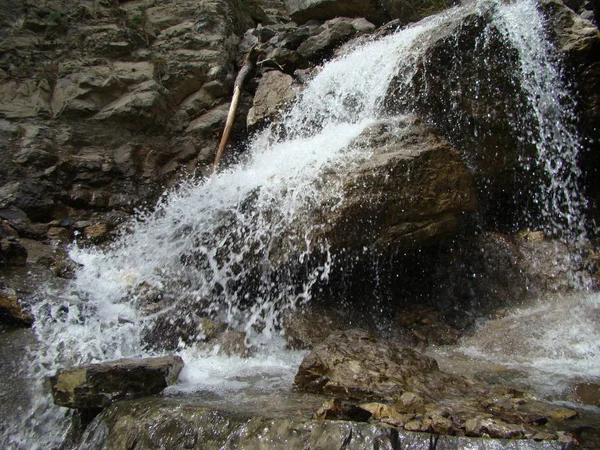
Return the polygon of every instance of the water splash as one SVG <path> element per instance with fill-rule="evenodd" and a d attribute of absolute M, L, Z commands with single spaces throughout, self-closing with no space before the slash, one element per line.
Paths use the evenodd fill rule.
<path fill-rule="evenodd" d="M 351 52 L 327 63 L 309 84 L 280 124 L 254 136 L 245 161 L 208 179 L 189 179 L 163 196 L 153 210 L 141 212 L 124 230 L 122 236 L 106 251 L 83 248 L 72 248 L 71 257 L 82 266 L 66 292 L 47 293 L 47 299 L 36 305 L 37 332 L 45 350 L 37 356 L 37 375 L 42 378 L 62 366 L 157 353 L 176 348 L 186 352 L 205 336 L 201 318 L 210 316 L 246 333 L 247 343 L 258 347 L 275 342 L 283 313 L 310 299 L 315 285 L 325 282 L 335 262 L 325 240 L 315 237 L 326 222 L 320 211 L 334 211 L 343 199 L 340 187 L 342 175 L 351 168 L 361 151 L 348 144 L 381 114 L 381 102 L 391 78 L 414 42 L 436 23 L 431 22 L 410 28 L 402 33 L 358 45 Z M 29 448 L 48 448 L 64 434 L 64 422 L 57 421 L 62 412 L 50 406 L 48 398 L 38 395 L 41 403 L 35 409 L 30 434 L 21 438 Z M 197 358 L 208 366 L 217 359 L 198 353 Z M 191 352 L 186 353 L 190 367 L 198 367 Z M 274 359 L 285 366 L 285 358 Z"/>
<path fill-rule="evenodd" d="M 586 201 L 580 190 L 578 183 L 581 173 L 578 164 L 579 155 L 582 150 L 582 145 L 575 127 L 575 105 L 571 94 L 565 85 L 562 63 L 557 50 L 548 39 L 546 21 L 537 9 L 537 3 L 533 0 L 523 0 L 516 2 L 498 2 L 495 24 L 503 31 L 519 54 L 521 88 L 526 92 L 533 119 L 536 125 L 530 132 L 530 138 L 537 150 L 536 164 L 541 167 L 544 177 L 535 196 L 535 201 L 540 204 L 545 227 L 549 234 L 560 237 L 580 247 L 586 240 L 584 210 L 586 206 Z"/>

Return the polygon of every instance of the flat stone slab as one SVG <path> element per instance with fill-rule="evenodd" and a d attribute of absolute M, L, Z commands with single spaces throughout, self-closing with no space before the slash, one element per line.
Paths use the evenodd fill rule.
<path fill-rule="evenodd" d="M 145 396 L 158 394 L 165 388 L 176 381 L 184 364 L 180 356 L 162 356 L 164 357 L 122 359 L 104 363 L 86 365 L 58 371 L 50 380 L 54 403 L 60 406 L 82 409 L 94 409 L 103 408 L 120 399 Z"/>

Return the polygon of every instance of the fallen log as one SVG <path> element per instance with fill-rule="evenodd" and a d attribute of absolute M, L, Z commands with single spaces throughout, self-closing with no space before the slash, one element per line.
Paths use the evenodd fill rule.
<path fill-rule="evenodd" d="M 256 68 L 257 63 L 260 52 L 258 45 L 252 46 L 245 59 L 244 63 L 237 76 L 234 83 L 234 89 L 223 134 L 219 144 L 218 150 L 213 164 L 212 173 L 214 174 L 221 159 L 225 148 L 229 140 L 235 117 L 238 107 L 240 97 L 244 86 L 252 77 Z"/>

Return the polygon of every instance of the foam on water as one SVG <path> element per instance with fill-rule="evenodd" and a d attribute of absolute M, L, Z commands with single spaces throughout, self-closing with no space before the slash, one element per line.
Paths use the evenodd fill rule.
<path fill-rule="evenodd" d="M 244 390 L 248 390 L 268 392 L 289 390 L 300 363 L 307 352 L 283 350 L 283 346 L 278 349 L 270 349 L 250 358 L 244 358 L 237 356 L 221 356 L 216 349 L 212 352 L 201 352 L 194 348 L 185 349 L 179 352 L 185 363 L 184 367 L 176 384 L 168 389 L 167 393 L 193 393 L 199 391 L 209 391 L 221 396 L 228 395 Z"/>
<path fill-rule="evenodd" d="M 465 354 L 477 359 L 482 359 L 509 367 L 524 370 L 534 387 L 543 393 L 556 394 L 565 388 L 571 380 L 582 381 L 598 380 L 600 376 L 600 294 L 596 293 L 578 292 L 570 294 L 552 294 L 540 299 L 535 305 L 511 310 L 506 317 L 486 322 L 471 336 L 463 340 L 461 350 Z"/>

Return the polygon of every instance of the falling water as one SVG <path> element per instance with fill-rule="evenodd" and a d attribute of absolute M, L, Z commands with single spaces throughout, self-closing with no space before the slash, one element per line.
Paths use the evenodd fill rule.
<path fill-rule="evenodd" d="M 571 94 L 564 85 L 564 75 L 560 58 L 557 51 L 548 39 L 545 20 L 539 12 L 535 1 L 530 0 L 511 3 L 499 2 L 496 23 L 503 31 L 519 54 L 521 86 L 527 94 L 527 98 L 536 127 L 530 131 L 530 137 L 537 150 L 536 162 L 542 169 L 545 178 L 535 195 L 545 221 L 545 225 L 549 233 L 570 240 L 573 244 L 582 245 L 585 241 L 585 219 L 583 213 L 586 202 L 579 189 L 578 182 L 581 172 L 578 166 L 578 160 L 582 147 L 579 137 L 575 129 L 574 103 Z"/>
<path fill-rule="evenodd" d="M 449 19 L 473 12 L 473 6 L 453 9 L 381 39 L 356 44 L 352 50 L 326 64 L 302 92 L 281 123 L 254 136 L 245 161 L 208 179 L 190 179 L 163 195 L 153 210 L 139 213 L 109 250 L 73 248 L 70 256 L 82 266 L 67 291 L 43 293 L 45 299 L 35 306 L 36 332 L 45 350 L 35 355 L 37 376 L 42 377 L 62 366 L 178 350 L 186 359 L 185 379 L 190 383 L 218 372 L 222 377 L 236 365 L 213 370 L 216 359 L 195 351 L 195 346 L 206 338 L 201 318 L 209 316 L 247 334 L 246 344 L 265 349 L 264 358 L 271 366 L 279 366 L 289 379 L 300 356 L 273 356 L 271 342 L 277 343 L 283 314 L 310 300 L 313 293 L 338 267 L 326 240 L 317 237 L 325 222 L 321 211 L 335 211 L 343 200 L 340 179 L 366 153 L 349 144 L 370 124 L 386 114 L 382 107 L 392 77 L 404 72 L 408 83 L 427 40 Z M 583 219 L 579 212 L 583 202 L 576 187 L 578 142 L 571 128 L 572 114 L 560 77 L 556 56 L 543 38 L 543 23 L 531 0 L 522 0 L 511 6 L 499 6 L 496 19 L 520 54 L 524 89 L 528 92 L 538 127 L 535 138 L 539 156 L 552 182 L 539 196 L 553 228 L 581 230 L 578 225 Z M 34 414 L 14 442 L 23 442 L 27 448 L 48 448 L 62 437 L 61 412 L 49 407 L 47 397 L 38 396 Z M 152 335 L 160 334 L 161 344 L 152 340 Z"/>

